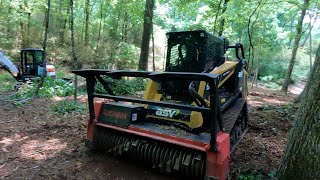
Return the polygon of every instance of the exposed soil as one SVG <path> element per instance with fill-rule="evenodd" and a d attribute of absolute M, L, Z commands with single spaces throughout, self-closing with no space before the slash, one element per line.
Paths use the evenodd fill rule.
<path fill-rule="evenodd" d="M 1 179 L 172 179 L 170 177 L 153 172 L 149 169 L 140 165 L 139 162 L 128 162 L 116 158 L 110 157 L 103 153 L 94 153 L 87 150 L 84 146 L 84 142 L 86 130 L 87 113 L 68 113 L 64 115 L 58 115 L 51 112 L 49 106 L 58 102 L 62 98 L 52 99 L 36 99 L 21 107 L 16 107 L 2 100 L 8 94 L 0 94 L 0 175 Z M 286 103 L 292 99 L 294 95 L 282 96 L 278 93 L 269 90 L 257 89 L 252 91 L 249 100 L 249 114 L 250 122 L 248 131 L 234 153 L 231 157 L 231 175 L 232 179 L 236 179 L 240 174 L 256 172 L 266 175 L 271 171 L 276 170 L 279 164 L 287 139 L 287 133 L 291 126 L 291 122 L 294 118 L 291 111 L 286 108 Z M 86 100 L 84 96 L 81 100 L 84 104 Z"/>

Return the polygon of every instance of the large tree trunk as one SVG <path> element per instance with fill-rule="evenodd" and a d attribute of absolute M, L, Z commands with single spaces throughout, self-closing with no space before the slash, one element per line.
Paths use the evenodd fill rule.
<path fill-rule="evenodd" d="M 37 97 L 38 95 L 38 93 L 43 84 L 44 81 L 47 74 L 46 67 L 46 53 L 47 39 L 49 28 L 50 5 L 50 0 L 48 0 L 47 3 L 47 7 L 45 19 L 45 29 L 44 33 L 43 48 L 44 52 L 45 50 L 45 55 L 43 57 L 43 69 L 42 73 L 41 78 L 38 85 L 37 86 L 34 92 L 34 97 Z"/>
<path fill-rule="evenodd" d="M 88 38 L 89 34 L 89 5 L 90 1 L 88 0 L 86 0 L 85 9 L 85 15 L 86 13 L 85 20 L 85 41 L 84 45 L 87 46 L 88 46 L 89 36 Z"/>
<path fill-rule="evenodd" d="M 148 68 L 148 64 L 149 48 L 150 38 L 152 27 L 153 10 L 154 4 L 154 0 L 146 0 L 146 4 L 144 16 L 144 23 L 142 39 L 141 47 L 141 51 L 139 63 L 139 70 L 147 70 Z"/>
<path fill-rule="evenodd" d="M 296 34 L 294 44 L 290 61 L 288 67 L 285 78 L 284 83 L 281 90 L 286 94 L 288 89 L 289 84 L 291 79 L 292 71 L 296 60 L 296 56 L 299 44 L 301 38 L 302 28 L 303 21 L 307 10 L 309 6 L 309 0 L 304 0 L 304 3 L 302 9 L 300 18 L 296 27 Z"/>
<path fill-rule="evenodd" d="M 305 89 L 305 95 L 302 100 L 301 104 L 296 117 L 294 125 L 289 134 L 289 137 L 286 149 L 281 164 L 278 174 L 279 174 L 280 180 L 299 179 L 320 179 L 320 147 L 319 149 L 320 141 L 320 74 L 320 43 L 317 51 L 314 65 L 308 82 Z"/>

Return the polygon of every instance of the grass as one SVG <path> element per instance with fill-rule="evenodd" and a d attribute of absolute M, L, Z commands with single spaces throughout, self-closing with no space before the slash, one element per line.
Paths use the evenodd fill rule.
<path fill-rule="evenodd" d="M 0 92 L 8 92 L 13 90 L 16 83 L 16 81 L 9 73 L 3 72 L 0 71 Z"/>

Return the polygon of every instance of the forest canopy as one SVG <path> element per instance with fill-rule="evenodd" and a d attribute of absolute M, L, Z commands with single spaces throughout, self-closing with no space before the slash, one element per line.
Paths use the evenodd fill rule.
<path fill-rule="evenodd" d="M 272 86 L 279 87 L 283 82 L 294 42 L 296 29 L 303 5 L 303 1 L 293 0 L 288 1 L 268 0 L 251 1 L 239 0 L 200 0 L 161 0 L 155 1 L 154 12 L 152 17 L 154 46 L 150 42 L 149 59 L 149 69 L 152 69 L 151 60 L 154 52 L 154 57 L 157 71 L 163 69 L 166 37 L 164 32 L 173 31 L 180 31 L 202 29 L 217 35 L 221 35 L 228 38 L 231 44 L 238 42 L 243 43 L 246 51 L 246 58 L 253 73 L 259 66 L 259 79 L 265 82 L 270 82 Z M 74 28 L 76 49 L 79 62 L 86 67 L 112 69 L 137 69 L 140 51 L 144 20 L 145 0 L 80 0 L 74 2 Z M 41 48 L 44 35 L 47 1 L 43 0 L 38 1 L 32 0 L 1 0 L 0 5 L 0 49 L 13 59 L 18 62 L 20 49 L 28 47 L 36 47 Z M 70 26 L 70 11 L 69 0 L 56 0 L 51 2 L 49 30 L 47 46 L 47 56 L 48 62 L 53 63 L 58 67 L 71 66 L 72 62 Z M 319 2 L 313 0 L 309 5 L 302 23 L 302 33 L 296 60 L 291 80 L 295 81 L 306 79 L 311 63 L 316 50 L 316 46 L 320 41 L 320 33 Z"/>

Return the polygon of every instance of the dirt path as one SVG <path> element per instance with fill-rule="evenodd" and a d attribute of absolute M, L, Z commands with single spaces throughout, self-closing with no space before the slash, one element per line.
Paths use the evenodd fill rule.
<path fill-rule="evenodd" d="M 51 112 L 49 106 L 57 102 L 62 99 L 38 99 L 31 102 L 27 105 L 19 108 L 9 105 L 0 102 L 0 175 L 1 179 L 149 179 L 170 179 L 171 177 L 159 174 L 139 165 L 139 162 L 128 162 L 99 153 L 89 152 L 84 146 L 86 127 L 87 114 L 75 113 L 62 115 L 58 115 Z M 267 175 L 271 171 L 276 170 L 286 142 L 286 134 L 290 127 L 290 122 L 293 118 L 285 107 L 285 103 L 294 96 L 284 97 L 280 96 L 275 92 L 266 91 L 259 89 L 252 92 L 250 98 L 250 119 L 249 130 L 231 158 L 231 174 L 234 179 L 244 173 L 251 173 L 255 171 L 263 175 Z"/>

